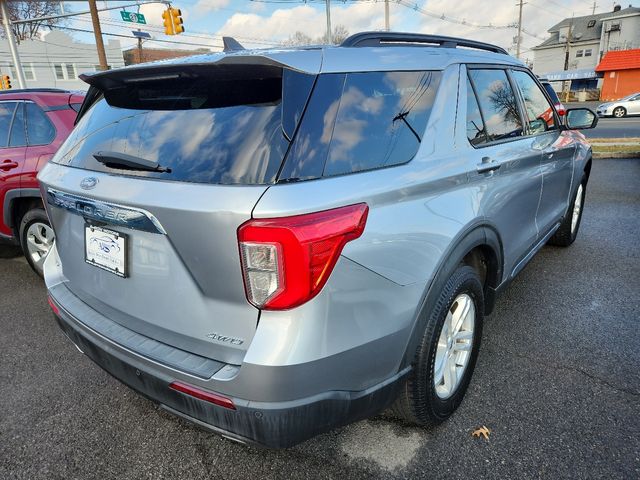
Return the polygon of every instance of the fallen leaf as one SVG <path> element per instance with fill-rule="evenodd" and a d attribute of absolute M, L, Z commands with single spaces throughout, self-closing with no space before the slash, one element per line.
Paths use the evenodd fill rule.
<path fill-rule="evenodd" d="M 472 436 L 477 437 L 483 436 L 484 438 L 488 440 L 489 438 L 490 431 L 487 427 L 483 425 L 483 426 L 477 429 L 472 432 Z"/>

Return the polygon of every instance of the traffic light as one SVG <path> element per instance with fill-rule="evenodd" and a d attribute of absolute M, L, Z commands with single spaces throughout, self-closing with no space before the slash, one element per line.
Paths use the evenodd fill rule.
<path fill-rule="evenodd" d="M 164 29 L 165 27 L 165 34 L 168 35 L 174 35 L 173 28 L 173 20 L 171 12 L 172 8 L 167 8 L 162 14 Z"/>
<path fill-rule="evenodd" d="M 184 32 L 183 20 L 181 16 L 181 10 L 176 8 L 169 7 L 162 13 L 163 23 L 166 35 L 176 35 Z"/>
<path fill-rule="evenodd" d="M 10 89 L 12 88 L 10 78 L 8 75 L 2 75 L 1 80 L 0 78 L 1 89 L 5 90 Z"/>
<path fill-rule="evenodd" d="M 183 21 L 181 14 L 181 10 L 174 8 L 170 8 L 173 24 L 173 31 L 175 35 L 179 34 L 184 32 Z"/>

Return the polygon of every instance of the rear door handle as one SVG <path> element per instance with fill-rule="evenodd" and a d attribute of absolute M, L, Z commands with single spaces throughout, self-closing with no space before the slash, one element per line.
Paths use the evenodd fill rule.
<path fill-rule="evenodd" d="M 481 174 L 486 173 L 497 170 L 501 167 L 500 163 L 496 161 L 492 161 L 489 157 L 483 157 L 482 162 L 477 165 L 477 172 Z"/>
<path fill-rule="evenodd" d="M 8 171 L 12 169 L 16 168 L 20 165 L 19 164 L 9 159 L 4 159 L 0 164 L 0 170 L 4 171 Z"/>

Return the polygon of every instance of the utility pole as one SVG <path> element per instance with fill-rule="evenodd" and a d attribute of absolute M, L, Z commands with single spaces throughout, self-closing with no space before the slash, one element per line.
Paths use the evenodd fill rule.
<path fill-rule="evenodd" d="M 99 21 L 98 12 L 96 4 L 96 0 L 88 0 L 90 10 L 94 33 L 95 37 L 98 56 L 100 67 L 102 71 L 108 70 L 108 66 L 105 52 L 101 29 Z"/>
<path fill-rule="evenodd" d="M 330 5 L 330 0 L 325 0 L 326 8 L 327 33 L 327 40 L 328 44 L 332 44 L 332 33 L 331 26 Z"/>
<path fill-rule="evenodd" d="M 10 20 L 6 4 L 6 0 L 0 0 L 0 13 L 2 14 L 5 33 L 7 37 L 11 53 L 17 76 L 18 84 L 21 89 L 27 88 L 18 52 L 13 30 L 11 26 L 11 20 Z"/>
<path fill-rule="evenodd" d="M 386 31 L 390 31 L 389 11 L 389 0 L 385 0 L 385 29 Z"/>
<path fill-rule="evenodd" d="M 567 71 L 569 68 L 570 48 L 571 44 L 570 45 L 572 34 L 572 28 L 573 16 L 569 26 L 569 27 L 566 39 L 565 46 L 565 54 L 564 71 Z M 565 80 L 563 83 L 564 102 L 569 102 L 570 88 L 571 82 L 569 79 L 568 87 L 566 90 L 565 87 L 567 82 Z"/>
<path fill-rule="evenodd" d="M 521 44 L 522 23 L 523 7 L 525 3 L 523 0 L 520 0 L 518 5 L 519 7 L 519 18 L 518 23 L 517 40 L 516 45 L 517 43 L 516 52 L 516 57 L 520 60 Z"/>
<path fill-rule="evenodd" d="M 592 15 L 595 15 L 595 11 L 597 6 L 598 6 L 594 0 L 592 10 Z"/>
<path fill-rule="evenodd" d="M 140 37 L 138 37 L 138 45 L 139 59 L 139 63 L 144 63 L 143 56 L 142 38 Z"/>

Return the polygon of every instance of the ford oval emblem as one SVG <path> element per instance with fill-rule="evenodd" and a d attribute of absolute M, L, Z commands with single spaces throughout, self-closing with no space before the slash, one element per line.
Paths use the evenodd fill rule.
<path fill-rule="evenodd" d="M 80 186 L 82 189 L 87 190 L 93 189 L 97 184 L 98 183 L 98 179 L 94 177 L 86 177 L 81 181 Z"/>

